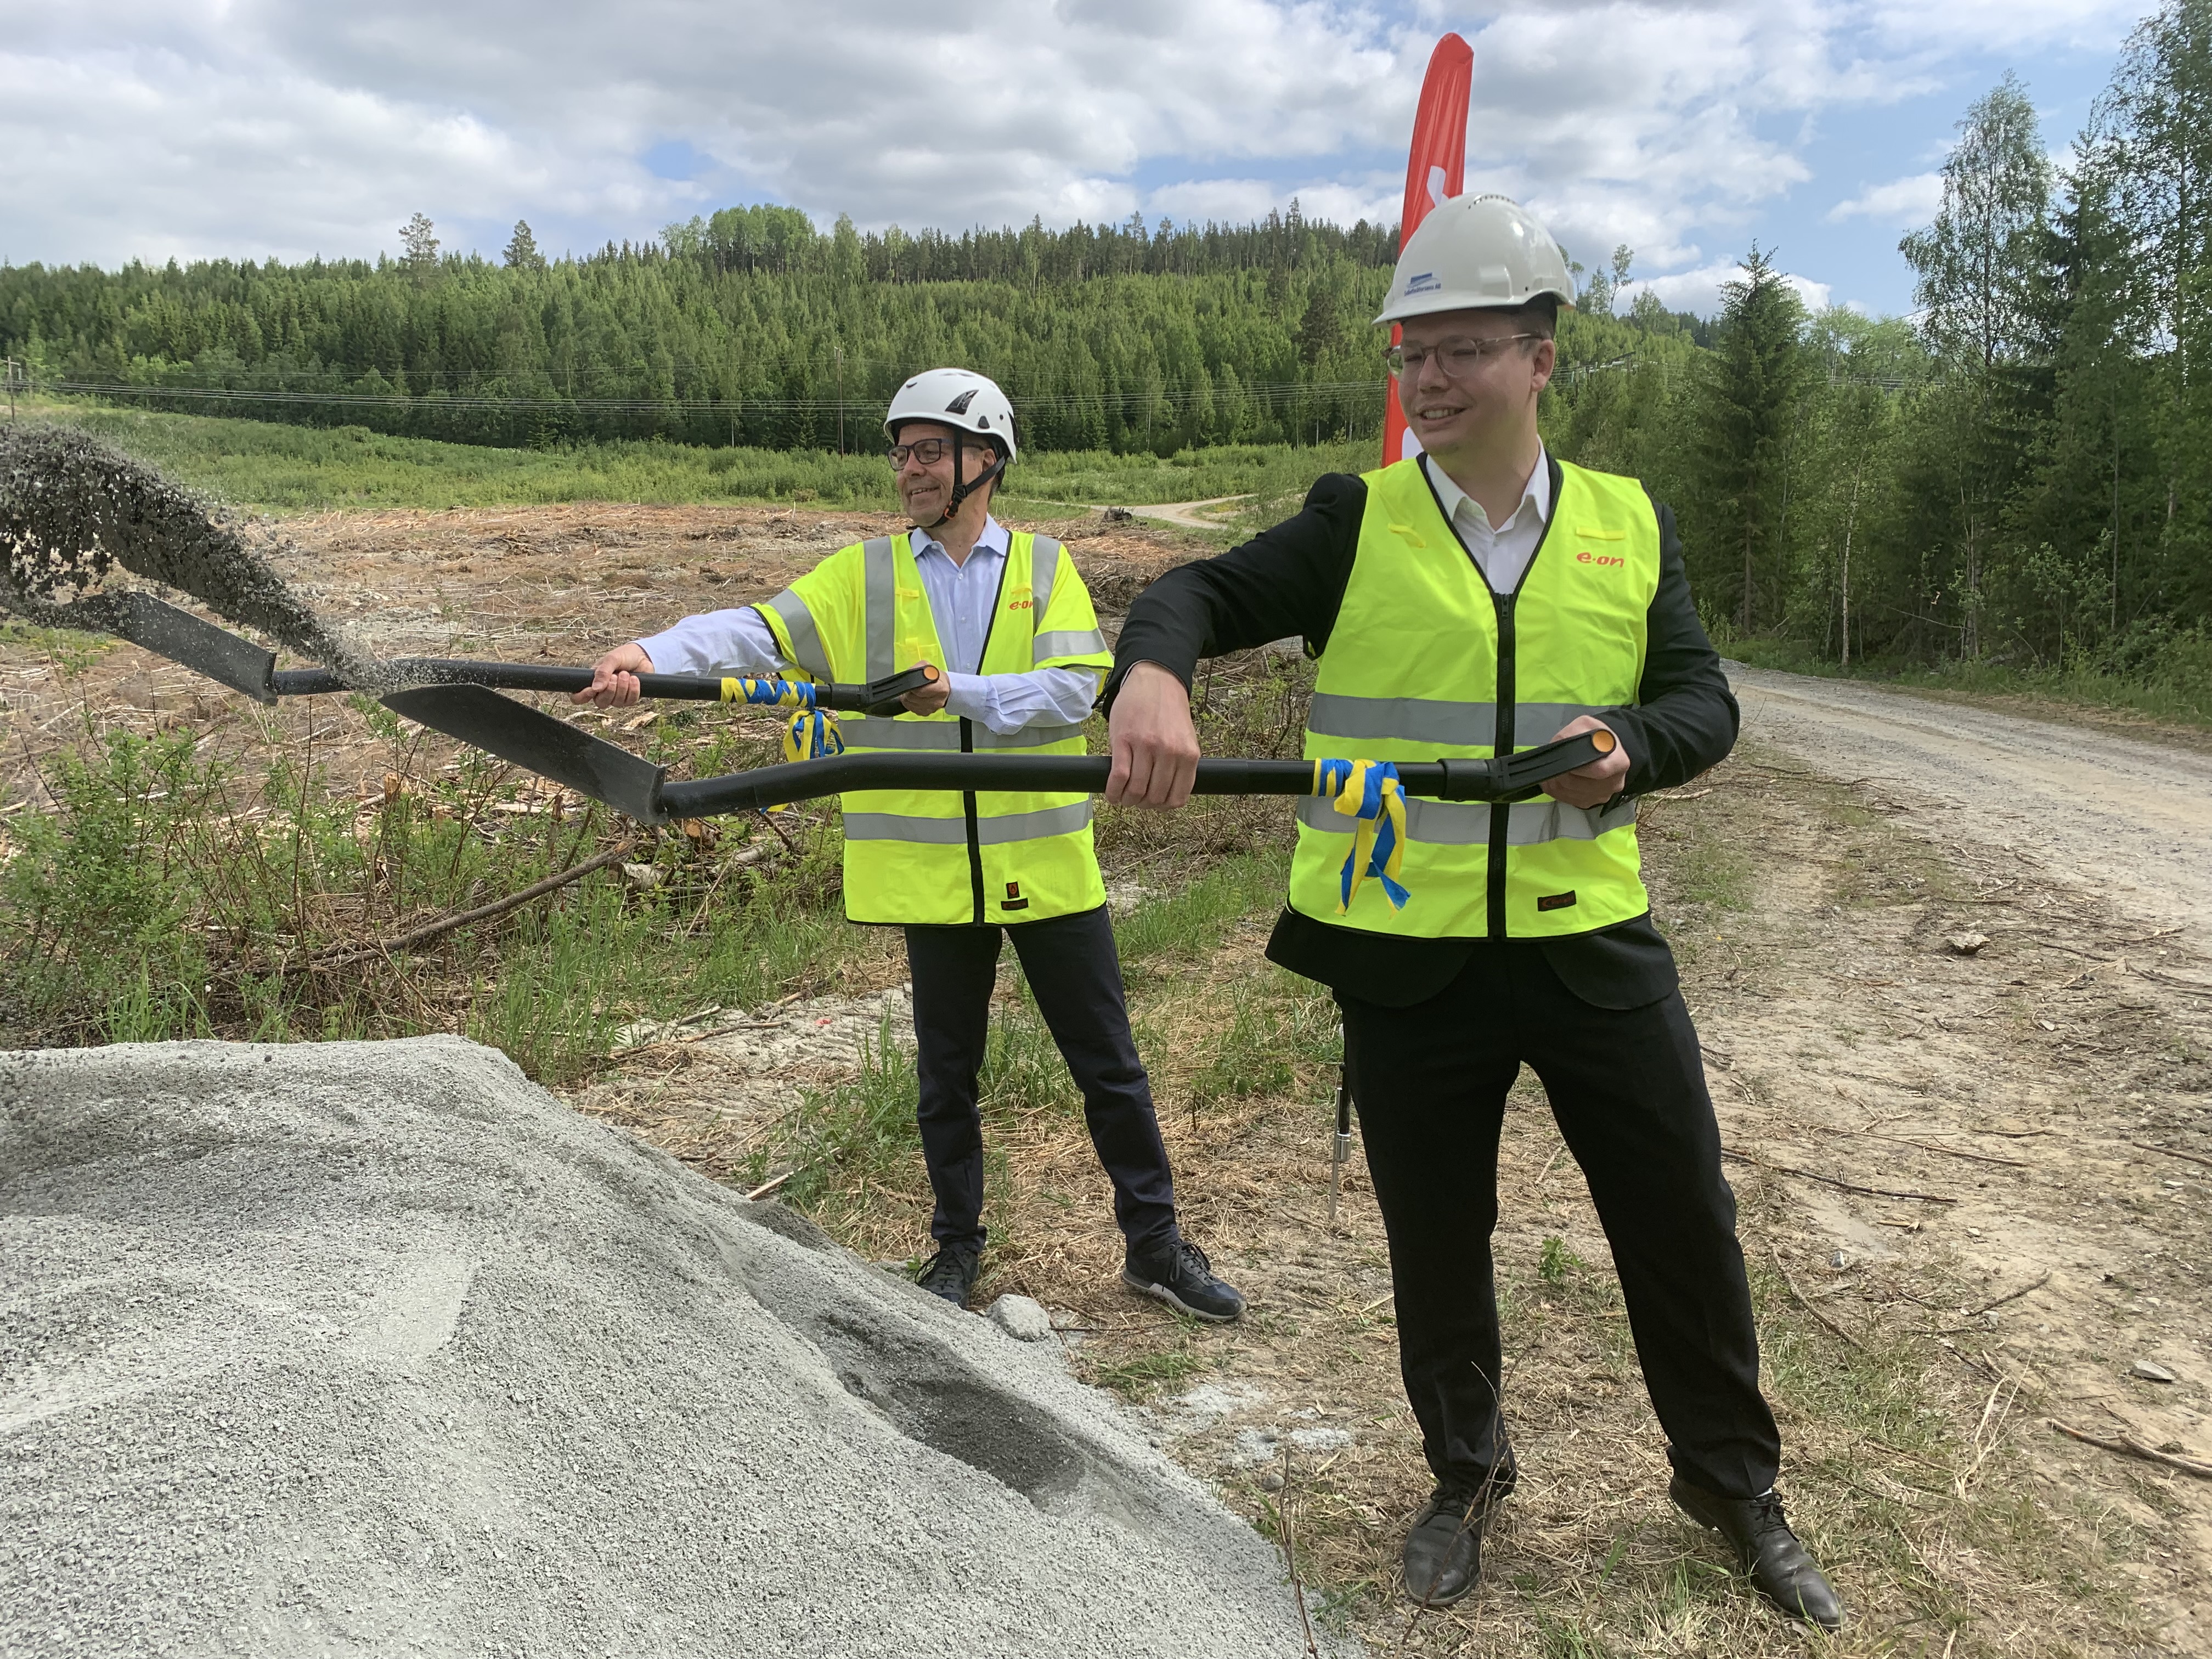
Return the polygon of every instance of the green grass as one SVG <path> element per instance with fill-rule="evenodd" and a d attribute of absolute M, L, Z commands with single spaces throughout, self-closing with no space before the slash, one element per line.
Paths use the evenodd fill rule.
<path fill-rule="evenodd" d="M 1133 981 L 1152 975 L 1166 975 L 1210 956 L 1233 927 L 1279 902 L 1288 886 L 1289 852 L 1287 848 L 1269 848 L 1226 857 L 1185 886 L 1164 896 L 1150 897 L 1115 924 L 1116 942 L 1125 975 Z"/>
<path fill-rule="evenodd" d="M 586 1070 L 629 1019 L 668 1017 L 707 1001 L 747 1006 L 827 978 L 862 937 L 841 923 L 834 822 L 805 817 L 786 830 L 794 848 L 754 865 L 733 861 L 771 831 L 754 820 L 723 823 L 708 840 L 649 831 L 625 856 L 663 872 L 650 890 L 635 891 L 610 869 L 587 876 L 561 893 L 411 951 L 319 967 L 314 959 L 508 894 L 608 847 L 614 828 L 600 813 L 568 818 L 501 808 L 531 805 L 498 763 L 476 755 L 368 805 L 280 746 L 264 771 L 198 751 L 189 731 L 149 739 L 92 730 L 40 767 L 56 809 L 12 814 L 0 829 L 0 1027 L 35 1043 L 219 1036 L 279 1040 L 392 1036 L 459 1029 L 503 1048 L 534 1076 L 556 1082 Z M 408 746 L 394 726 L 380 769 L 406 775 Z M 264 740 L 285 742 L 273 720 Z"/>
<path fill-rule="evenodd" d="M 611 501 L 672 504 L 763 501 L 883 510 L 896 507 L 889 467 L 878 454 L 695 447 L 652 441 L 574 444 L 544 450 L 500 448 L 378 434 L 359 426 L 309 427 L 71 404 L 40 405 L 37 415 L 93 432 L 187 483 L 258 511 L 301 512 L 346 508 L 442 508 Z M 1066 506 L 1151 504 L 1249 495 L 1272 503 L 1291 503 L 1321 473 L 1374 465 L 1371 444 L 1333 444 L 1316 447 L 1232 445 L 1160 457 L 1095 452 L 1032 452 L 1010 471 L 1006 500 L 1011 512 L 1045 517 Z"/>
<path fill-rule="evenodd" d="M 52 658 L 64 678 L 80 672 L 117 642 L 112 636 L 70 629 L 41 627 L 11 617 L 0 617 L 0 646 L 23 648 Z"/>

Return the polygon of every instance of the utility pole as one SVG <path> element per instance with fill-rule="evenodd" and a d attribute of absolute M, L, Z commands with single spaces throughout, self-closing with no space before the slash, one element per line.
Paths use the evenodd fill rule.
<path fill-rule="evenodd" d="M 9 404 L 9 417 L 11 422 L 16 419 L 15 399 L 19 384 L 27 389 L 27 380 L 23 373 L 24 365 L 15 358 L 9 357 L 0 361 L 0 380 L 4 380 Z"/>
<path fill-rule="evenodd" d="M 836 369 L 836 378 L 838 404 L 838 446 L 841 457 L 845 453 L 845 448 L 842 345 L 833 348 Z"/>

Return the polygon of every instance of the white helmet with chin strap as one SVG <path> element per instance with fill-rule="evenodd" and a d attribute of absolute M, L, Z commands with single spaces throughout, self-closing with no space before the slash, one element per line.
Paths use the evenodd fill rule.
<path fill-rule="evenodd" d="M 1450 198 L 1433 207 L 1407 240 L 1398 260 L 1377 325 L 1400 322 L 1419 316 L 1463 309 L 1519 307 L 1547 293 L 1571 309 L 1576 295 L 1564 256 L 1549 233 L 1528 211 L 1502 194 L 1480 194 Z"/>
<path fill-rule="evenodd" d="M 953 486 L 944 514 L 927 530 L 947 521 L 975 489 L 998 478 L 1018 452 L 1011 404 L 1000 388 L 988 378 L 967 369 L 944 368 L 927 371 L 907 380 L 894 395 L 884 423 L 884 429 L 896 444 L 901 426 L 908 422 L 925 421 L 950 428 L 953 434 Z M 969 447 L 964 434 L 972 434 L 996 456 L 993 462 L 973 479 L 963 479 L 963 451 Z"/>

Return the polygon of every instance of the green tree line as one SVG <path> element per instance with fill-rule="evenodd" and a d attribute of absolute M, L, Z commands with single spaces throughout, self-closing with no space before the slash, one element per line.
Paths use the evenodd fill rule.
<path fill-rule="evenodd" d="M 124 389 L 151 405 L 504 445 L 639 437 L 777 448 L 873 448 L 879 412 L 899 380 L 919 368 L 957 362 L 1000 378 L 1023 412 L 1027 441 L 1041 448 L 1176 451 L 1193 445 L 1318 440 L 1379 429 L 1380 349 L 1368 324 L 1387 284 L 1395 228 L 1305 222 L 1295 208 L 1249 226 L 1158 224 L 863 235 L 844 217 L 826 234 L 788 207 L 738 207 L 668 228 L 659 240 L 549 261 L 520 223 L 501 261 L 441 254 L 434 226 L 420 214 L 402 231 L 403 257 L 350 260 L 0 269 L 0 343 L 46 386 Z"/>
<path fill-rule="evenodd" d="M 1810 315 L 1768 252 L 1754 247 L 1726 296 L 1710 346 L 1655 374 L 1649 349 L 1615 374 L 1588 375 L 1551 397 L 1547 425 L 1562 454 L 1640 476 L 1677 509 L 1695 586 L 1717 632 L 1834 663 L 1991 664 L 2169 679 L 2212 692 L 2212 0 L 2172 0 L 2135 29 L 2062 171 L 2048 159 L 2026 87 L 2010 75 L 1967 111 L 1943 169 L 1940 212 L 1899 245 L 1917 277 L 1914 317 L 1877 321 L 1838 310 Z"/>

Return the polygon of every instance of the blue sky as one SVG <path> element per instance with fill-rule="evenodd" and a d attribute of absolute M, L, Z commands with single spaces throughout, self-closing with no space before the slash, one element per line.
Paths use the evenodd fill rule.
<path fill-rule="evenodd" d="M 398 225 L 419 209 L 448 245 L 496 253 L 518 217 L 553 252 L 653 235 L 664 223 L 737 201 L 777 200 L 872 227 L 1203 217 L 1243 219 L 1297 197 L 1315 217 L 1395 216 L 1413 104 L 1429 48 L 1449 27 L 1477 51 L 1468 181 L 1528 202 L 1579 260 L 1595 265 L 1620 241 L 1638 250 L 1634 272 L 1671 303 L 1705 310 L 1751 240 L 1775 249 L 1812 298 L 1895 313 L 1911 305 L 1898 235 L 1933 212 L 1936 173 L 1958 117 L 2009 67 L 2026 79 L 2055 151 L 2075 135 L 2142 0 L 1711 0 L 1697 4 L 1571 0 L 1476 7 L 1419 0 L 979 0 L 935 9 L 905 0 L 811 0 L 808 6 L 690 0 L 397 0 L 342 9 L 291 0 L 0 0 L 0 259 L 15 263 L 396 252 Z"/>

